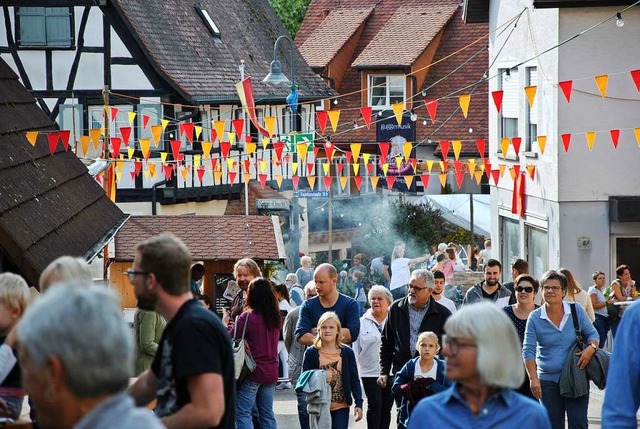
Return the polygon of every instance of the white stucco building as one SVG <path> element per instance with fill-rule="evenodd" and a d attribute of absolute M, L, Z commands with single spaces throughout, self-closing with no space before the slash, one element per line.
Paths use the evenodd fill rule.
<path fill-rule="evenodd" d="M 527 165 L 535 165 L 535 179 L 525 178 L 525 211 L 521 216 L 512 214 L 513 181 L 508 172 L 491 188 L 493 248 L 506 266 L 518 257 L 529 261 L 531 273 L 539 276 L 547 269 L 565 267 L 572 271 L 584 288 L 589 287 L 593 270 L 605 271 L 609 280 L 615 276 L 615 267 L 622 263 L 629 265 L 636 276 L 640 275 L 640 146 L 634 135 L 634 128 L 640 127 L 640 93 L 629 72 L 640 67 L 640 8 L 634 7 L 621 13 L 625 26 L 616 26 L 616 13 L 634 2 L 612 1 L 608 7 L 587 7 L 588 2 L 568 1 L 558 2 L 536 0 L 482 1 L 466 0 L 466 21 L 473 22 L 488 20 L 490 29 L 489 44 L 489 92 L 504 90 L 502 109 L 499 114 L 490 96 L 489 123 L 489 157 L 494 170 L 498 164 L 506 164 L 508 169 L 518 164 L 524 172 Z M 518 154 L 510 147 L 505 155 L 501 148 L 501 138 L 522 137 L 522 145 Z M 601 95 L 594 79 L 597 75 L 609 75 L 605 99 Z M 570 103 L 566 99 L 557 83 L 573 80 Z M 538 85 L 535 102 L 530 109 L 524 87 Z M 585 133 L 596 131 L 595 145 L 589 150 Z M 569 151 L 565 153 L 561 134 L 571 134 Z M 620 130 L 617 150 L 613 146 L 610 130 Z M 547 136 L 546 149 L 541 152 L 538 136 Z"/>

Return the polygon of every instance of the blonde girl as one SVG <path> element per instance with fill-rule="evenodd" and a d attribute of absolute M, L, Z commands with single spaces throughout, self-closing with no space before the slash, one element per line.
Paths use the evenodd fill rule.
<path fill-rule="evenodd" d="M 349 410 L 351 405 L 355 400 L 355 408 L 354 413 L 356 422 L 362 419 L 363 413 L 363 401 L 355 355 L 351 348 L 342 344 L 340 336 L 341 328 L 341 323 L 336 313 L 332 312 L 325 312 L 320 318 L 317 325 L 317 335 L 313 342 L 313 347 L 309 347 L 305 352 L 303 363 L 303 371 L 318 369 L 324 369 L 327 374 L 327 381 L 331 388 L 331 398 L 330 409 L 332 424 L 332 429 L 347 429 L 349 421 Z"/>

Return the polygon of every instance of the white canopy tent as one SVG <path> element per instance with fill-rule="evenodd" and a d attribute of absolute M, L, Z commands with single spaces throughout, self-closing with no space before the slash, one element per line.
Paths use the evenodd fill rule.
<path fill-rule="evenodd" d="M 426 205 L 434 209 L 439 209 L 446 220 L 470 231 L 471 220 L 470 219 L 470 194 L 446 194 L 444 195 L 425 195 L 413 201 L 412 204 L 417 205 Z M 474 233 L 488 237 L 490 236 L 491 227 L 490 202 L 490 195 L 484 194 L 473 194 L 473 215 Z"/>

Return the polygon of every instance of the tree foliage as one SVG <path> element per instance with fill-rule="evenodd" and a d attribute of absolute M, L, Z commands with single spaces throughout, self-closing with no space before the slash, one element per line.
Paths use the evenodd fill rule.
<path fill-rule="evenodd" d="M 311 0 L 269 0 L 270 3 L 276 14 L 280 19 L 292 38 L 294 39 L 305 15 Z"/>

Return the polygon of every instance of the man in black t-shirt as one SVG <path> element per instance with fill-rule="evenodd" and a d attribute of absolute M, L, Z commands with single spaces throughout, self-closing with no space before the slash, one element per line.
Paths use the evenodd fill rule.
<path fill-rule="evenodd" d="M 168 428 L 218 428 L 231 429 L 235 427 L 235 385 L 233 356 L 231 342 L 226 330 L 219 319 L 211 312 L 206 310 L 191 294 L 189 285 L 191 258 L 188 250 L 181 240 L 171 234 L 162 234 L 148 239 L 137 246 L 133 267 L 127 272 L 137 298 L 139 307 L 146 310 L 155 310 L 168 321 L 150 370 L 144 372 L 128 390 L 138 406 L 145 406 L 157 398 L 156 413 Z"/>

